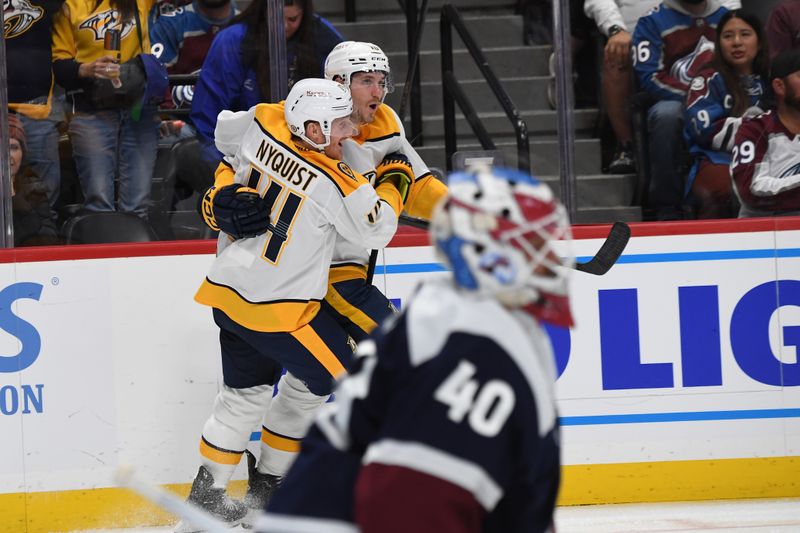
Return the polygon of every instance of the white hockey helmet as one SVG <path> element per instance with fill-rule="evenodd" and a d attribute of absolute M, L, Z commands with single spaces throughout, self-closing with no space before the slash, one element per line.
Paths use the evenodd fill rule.
<path fill-rule="evenodd" d="M 573 325 L 568 296 L 568 281 L 575 257 L 571 249 L 571 232 L 565 208 L 555 198 L 550 188 L 529 175 L 517 170 L 484 166 L 450 174 L 448 180 L 448 196 L 437 206 L 431 221 L 431 238 L 439 256 L 453 271 L 455 283 L 464 289 L 492 295 L 509 308 L 521 308 L 538 319 L 565 327 Z M 567 257 L 559 258 L 552 245 L 557 241 L 561 241 L 560 252 Z"/>
<path fill-rule="evenodd" d="M 338 118 L 349 117 L 353 109 L 352 99 L 348 88 L 339 83 L 328 80 L 315 78 L 309 78 L 298 81 L 294 84 L 285 101 L 284 111 L 286 121 L 292 134 L 296 135 L 317 149 L 321 150 L 330 144 L 330 135 L 333 122 Z M 320 126 L 325 137 L 325 144 L 319 144 L 313 141 L 305 135 L 305 126 L 308 121 L 317 122 Z"/>
<path fill-rule="evenodd" d="M 341 77 L 345 85 L 350 86 L 352 74 L 360 72 L 382 72 L 385 76 L 384 99 L 387 93 L 394 91 L 388 59 L 380 47 L 372 43 L 357 41 L 345 41 L 336 45 L 327 56 L 324 68 L 324 75 L 326 79 L 332 80 L 337 76 Z"/>

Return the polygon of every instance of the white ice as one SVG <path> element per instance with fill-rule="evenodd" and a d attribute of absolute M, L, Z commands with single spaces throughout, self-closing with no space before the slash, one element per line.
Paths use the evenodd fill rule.
<path fill-rule="evenodd" d="M 758 500 L 733 500 L 702 502 L 689 502 L 558 507 L 556 514 L 556 533 L 708 532 L 719 532 L 800 533 L 800 499 L 762 499 Z M 97 533 L 113 531 L 128 533 L 171 533 L 171 527 L 115 530 L 98 530 L 83 533 Z M 231 532 L 243 531 L 239 527 Z"/>

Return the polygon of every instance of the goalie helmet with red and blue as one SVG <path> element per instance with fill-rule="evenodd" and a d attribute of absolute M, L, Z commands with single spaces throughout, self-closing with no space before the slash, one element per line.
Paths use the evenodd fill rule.
<path fill-rule="evenodd" d="M 571 231 L 565 208 L 555 198 L 551 189 L 530 175 L 513 169 L 480 167 L 451 174 L 448 179 L 448 196 L 437 206 L 431 221 L 431 238 L 440 258 L 451 268 L 456 285 L 465 290 L 479 292 L 493 297 L 506 307 L 524 310 L 539 320 L 569 328 L 573 323 L 568 294 L 568 283 L 574 260 L 571 244 Z"/>

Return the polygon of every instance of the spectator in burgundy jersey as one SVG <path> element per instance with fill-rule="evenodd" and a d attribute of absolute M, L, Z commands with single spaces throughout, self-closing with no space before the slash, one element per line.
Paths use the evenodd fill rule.
<path fill-rule="evenodd" d="M 650 182 L 646 206 L 656 220 L 671 220 L 683 218 L 684 189 L 681 162 L 685 155 L 683 140 L 683 110 L 690 83 L 701 67 L 709 61 L 713 51 L 717 23 L 728 10 L 717 0 L 665 0 L 647 16 L 639 19 L 633 34 L 633 51 L 634 69 L 640 86 L 655 102 L 647 111 L 647 128 L 649 140 Z"/>
<path fill-rule="evenodd" d="M 722 17 L 718 29 L 713 58 L 693 80 L 689 92 L 685 114 L 685 137 L 695 161 L 688 176 L 686 188 L 696 205 L 697 219 L 736 217 L 738 209 L 732 190 L 732 183 L 729 166 L 732 143 L 743 116 L 756 116 L 761 114 L 769 64 L 767 47 L 760 21 L 753 15 L 732 11 Z"/>
<path fill-rule="evenodd" d="M 772 61 L 770 74 L 771 84 L 777 104 L 777 111 L 771 111 L 749 120 L 745 120 L 737 133 L 732 154 L 731 170 L 737 195 L 741 203 L 739 218 L 765 216 L 800 215 L 800 49 L 793 49 L 782 53 Z"/>
<path fill-rule="evenodd" d="M 770 48 L 770 52 L 773 59 L 782 52 L 787 50 L 800 48 L 800 0 L 785 0 L 774 8 L 768 19 L 766 27 Z"/>

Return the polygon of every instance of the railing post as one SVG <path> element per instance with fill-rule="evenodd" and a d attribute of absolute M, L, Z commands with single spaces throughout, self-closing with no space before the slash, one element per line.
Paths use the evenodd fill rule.
<path fill-rule="evenodd" d="M 356 22 L 356 17 L 355 0 L 345 0 L 345 22 Z"/>
<path fill-rule="evenodd" d="M 569 214 L 571 222 L 575 223 L 577 214 L 577 196 L 574 166 L 574 125 L 573 121 L 574 103 L 571 56 L 570 17 L 568 0 L 553 0 L 553 18 L 554 52 L 556 61 L 555 78 L 556 82 L 558 139 L 559 143 L 561 200 Z"/>
<path fill-rule="evenodd" d="M 270 63 L 270 102 L 278 102 L 285 99 L 288 93 L 288 85 L 285 32 L 283 10 L 284 2 L 280 0 L 268 0 L 267 8 L 268 40 Z"/>
<path fill-rule="evenodd" d="M 454 99 L 449 97 L 449 87 L 446 81 L 452 76 L 453 65 L 452 33 L 450 23 L 451 12 L 452 8 L 450 4 L 442 5 L 440 24 L 441 61 L 443 110 L 446 163 L 446 171 L 452 171 L 452 156 L 457 151 Z"/>
<path fill-rule="evenodd" d="M 12 183 L 12 177 L 10 173 L 9 138 L 8 107 L 7 80 L 7 71 L 5 39 L 4 34 L 0 39 L 0 154 L 0 203 L 0 221 L 2 225 L 0 229 L 0 248 L 12 248 L 14 243 L 13 232 Z M 0 13 L 0 25 L 4 26 L 3 13 Z"/>
<path fill-rule="evenodd" d="M 423 144 L 422 125 L 421 94 L 420 69 L 417 68 L 411 81 L 412 85 L 410 93 L 411 143 L 414 146 L 419 146 Z M 415 40 L 419 17 L 418 16 L 417 0 L 406 0 L 406 7 L 407 40 L 408 60 L 408 68 L 410 68 L 414 59 Z M 418 31 L 423 31 L 420 27 Z"/>

